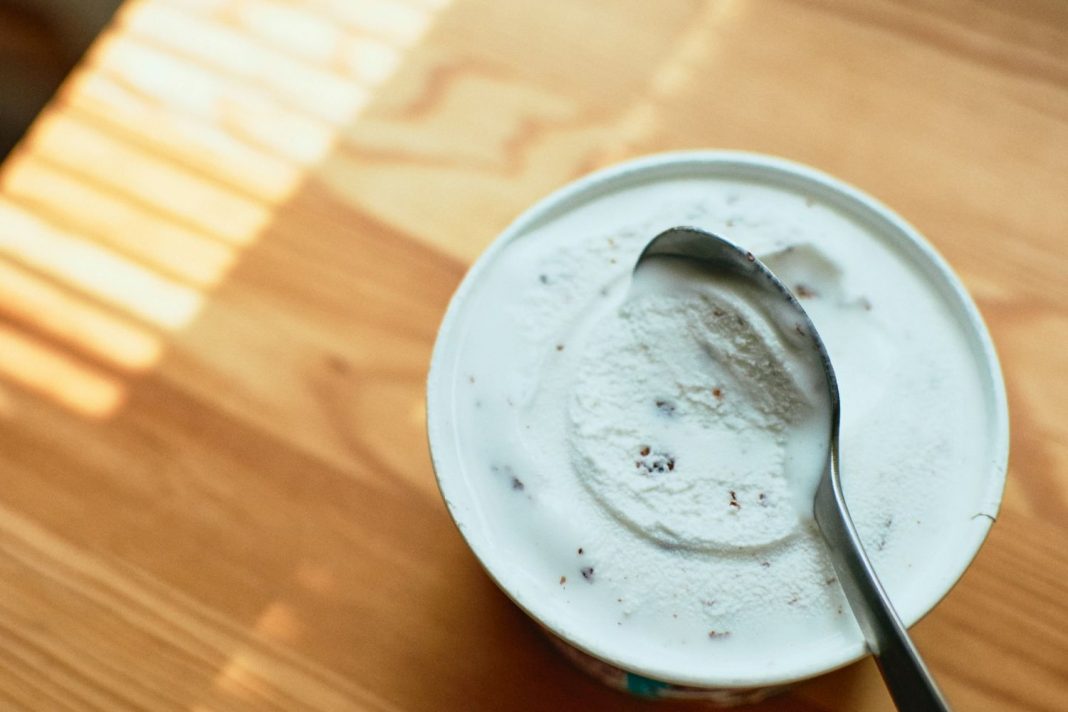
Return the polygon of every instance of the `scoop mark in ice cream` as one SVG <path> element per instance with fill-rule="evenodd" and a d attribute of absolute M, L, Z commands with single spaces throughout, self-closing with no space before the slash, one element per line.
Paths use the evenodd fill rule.
<path fill-rule="evenodd" d="M 578 352 L 568 422 L 573 467 L 580 481 L 606 511 L 639 535 L 661 546 L 694 550 L 766 547 L 798 535 L 801 521 L 790 494 L 794 470 L 819 468 L 795 454 L 794 440 L 811 418 L 820 419 L 826 396 L 798 363 L 798 354 L 812 350 L 803 330 L 780 334 L 764 303 L 753 299 L 752 287 L 729 274 L 713 278 L 679 260 L 659 257 L 641 265 L 621 306 L 600 318 Z M 826 450 L 825 435 L 815 434 L 817 456 Z M 742 506 L 744 501 L 761 503 L 751 512 Z M 728 506 L 719 498 L 729 491 Z"/>

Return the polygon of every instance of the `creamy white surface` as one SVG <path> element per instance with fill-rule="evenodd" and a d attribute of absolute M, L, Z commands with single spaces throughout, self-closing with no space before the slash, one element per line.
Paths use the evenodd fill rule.
<path fill-rule="evenodd" d="M 813 344 L 789 322 L 785 334 L 765 308 L 769 297 L 752 284 L 724 272 L 701 269 L 674 258 L 652 258 L 633 276 L 629 292 L 618 308 L 605 313 L 581 344 L 568 411 L 568 435 L 574 473 L 593 497 L 637 535 L 665 547 L 729 552 L 766 547 L 799 532 L 799 515 L 810 513 L 815 484 L 826 462 L 830 414 L 823 372 Z M 808 503 L 799 513 L 794 490 L 801 490 Z"/>
<path fill-rule="evenodd" d="M 710 314 L 696 294 L 627 300 L 631 267 L 644 244 L 667 226 L 692 225 L 709 229 L 753 251 L 798 293 L 827 345 L 837 370 L 843 404 L 842 470 L 853 516 L 884 583 L 907 619 L 916 605 L 914 582 L 939 561 L 938 536 L 974 516 L 977 494 L 960 492 L 973 473 L 990 467 L 977 443 L 987 434 L 980 374 L 959 327 L 939 297 L 912 265 L 851 218 L 799 194 L 755 183 L 679 179 L 606 195 L 516 239 L 497 254 L 469 295 L 458 328 L 459 350 L 452 425 L 477 510 L 473 517 L 492 550 L 492 568 L 519 603 L 575 642 L 626 666 L 665 671 L 674 679 L 699 677 L 709 669 L 740 678 L 833 652 L 860 639 L 814 528 L 789 501 L 784 433 L 805 401 L 778 354 L 754 340 L 745 351 L 716 361 L 707 357 L 709 344 L 746 340 L 745 329 L 692 327 Z M 650 477 L 641 449 L 648 444 L 651 456 L 685 450 L 666 477 Z M 731 364 L 763 363 L 758 392 L 747 393 Z M 673 353 L 643 357 L 641 343 L 661 343 Z M 716 446 L 705 453 L 691 447 L 704 440 Z M 672 403 L 671 415 L 656 406 L 656 400 Z M 745 314 L 744 302 L 729 307 Z"/>

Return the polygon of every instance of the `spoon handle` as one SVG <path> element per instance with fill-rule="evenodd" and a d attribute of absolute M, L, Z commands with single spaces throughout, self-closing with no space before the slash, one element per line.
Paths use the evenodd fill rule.
<path fill-rule="evenodd" d="M 846 507 L 837 472 L 837 452 L 830 457 L 831 477 L 822 477 L 814 502 L 814 512 L 817 523 L 828 545 L 832 562 L 847 599 L 897 708 L 908 712 L 949 711 L 948 704 L 925 665 L 884 591 L 866 555 Z"/>

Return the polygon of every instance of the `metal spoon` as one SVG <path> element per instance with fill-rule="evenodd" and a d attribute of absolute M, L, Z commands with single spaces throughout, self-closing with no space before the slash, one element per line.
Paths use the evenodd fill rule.
<path fill-rule="evenodd" d="M 696 228 L 676 227 L 659 234 L 645 248 L 636 263 L 635 270 L 647 259 L 653 257 L 678 257 L 742 277 L 771 298 L 767 304 L 778 305 L 766 310 L 774 323 L 786 332 L 795 329 L 809 337 L 823 367 L 831 405 L 830 439 L 827 463 L 816 489 L 813 504 L 814 517 L 831 554 L 831 560 L 847 599 L 898 710 L 917 712 L 950 710 L 948 705 L 894 610 L 865 553 L 845 503 L 839 473 L 839 446 L 840 402 L 836 377 L 825 346 L 811 321 L 790 290 L 752 254 L 720 237 Z"/>

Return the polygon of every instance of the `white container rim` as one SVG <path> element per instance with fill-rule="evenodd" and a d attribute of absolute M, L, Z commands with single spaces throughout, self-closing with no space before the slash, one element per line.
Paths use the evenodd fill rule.
<path fill-rule="evenodd" d="M 945 597 L 971 564 L 997 516 L 1005 483 L 1009 444 L 1009 422 L 1005 386 L 992 339 L 973 300 L 947 263 L 915 228 L 875 198 L 821 171 L 786 159 L 750 152 L 718 150 L 694 150 L 653 154 L 598 170 L 545 196 L 513 221 L 476 260 L 455 292 L 442 319 L 430 364 L 427 391 L 427 433 L 436 480 L 450 514 L 471 550 L 492 579 L 525 612 L 569 644 L 621 669 L 674 684 L 708 688 L 752 688 L 783 685 L 829 672 L 861 659 L 867 652 L 862 643 L 840 649 L 837 654 L 782 668 L 756 670 L 750 675 L 686 675 L 664 669 L 637 669 L 598 647 L 595 640 L 583 640 L 539 617 L 503 578 L 504 562 L 495 562 L 485 542 L 473 535 L 468 524 L 479 515 L 464 477 L 452 476 L 463 471 L 455 433 L 456 421 L 451 389 L 457 375 L 455 326 L 470 291 L 494 261 L 495 255 L 514 239 L 596 197 L 652 180 L 687 177 L 752 179 L 788 188 L 801 189 L 894 240 L 894 247 L 901 251 L 938 291 L 959 320 L 977 362 L 983 367 L 986 406 L 992 423 L 989 446 L 991 458 L 981 510 L 972 518 L 968 536 L 961 538 L 955 566 L 946 568 L 941 577 L 928 579 L 917 612 L 904 616 L 906 627 L 915 624 Z"/>

